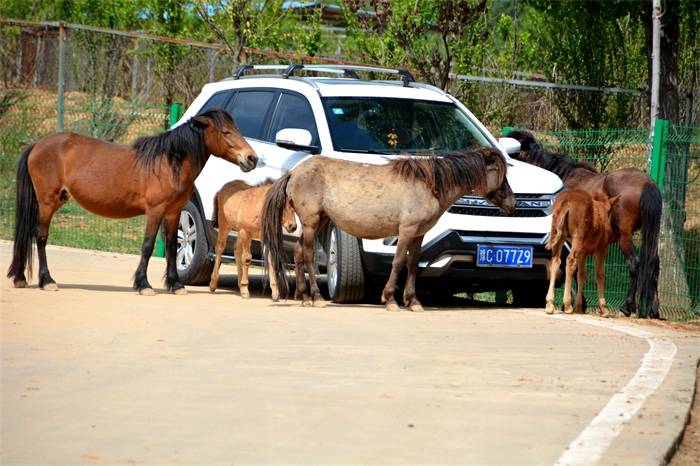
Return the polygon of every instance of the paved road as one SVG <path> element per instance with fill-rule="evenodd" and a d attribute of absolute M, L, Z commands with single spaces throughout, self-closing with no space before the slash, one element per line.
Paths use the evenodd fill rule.
<path fill-rule="evenodd" d="M 129 286 L 138 258 L 50 247 L 49 262 L 62 290 L 58 292 L 11 288 L 5 279 L 0 289 L 2 347 L 1 460 L 3 464 L 385 464 L 660 464 L 682 429 L 690 404 L 700 346 L 700 336 L 621 319 L 550 317 L 537 310 L 473 308 L 428 309 L 426 313 L 388 313 L 378 306 L 329 306 L 324 309 L 302 308 L 292 302 L 275 305 L 260 295 L 244 302 L 231 288 L 210 294 L 206 288 L 190 287 L 187 297 L 161 293 L 153 297 L 136 296 Z M 161 283 L 164 261 L 153 259 L 150 274 L 152 284 Z M 7 270 L 10 246 L 0 242 L 0 265 Z M 235 273 L 229 265 L 222 273 Z"/>

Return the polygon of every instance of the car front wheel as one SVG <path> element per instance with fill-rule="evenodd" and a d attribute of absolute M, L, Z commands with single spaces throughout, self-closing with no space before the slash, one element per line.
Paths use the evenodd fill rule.
<path fill-rule="evenodd" d="M 213 263 L 208 257 L 208 245 L 203 218 L 193 201 L 189 201 L 182 209 L 178 227 L 178 244 L 176 260 L 177 271 L 181 282 L 187 285 L 198 285 L 208 283 L 213 269 Z"/>

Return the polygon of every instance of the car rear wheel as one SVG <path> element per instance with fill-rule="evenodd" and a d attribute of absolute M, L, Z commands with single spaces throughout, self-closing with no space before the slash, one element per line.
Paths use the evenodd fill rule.
<path fill-rule="evenodd" d="M 209 283 L 214 264 L 208 257 L 208 244 L 203 220 L 199 210 L 193 202 L 189 201 L 182 209 L 178 229 L 178 246 L 176 260 L 176 268 L 181 282 L 187 285 L 199 285 Z"/>
<path fill-rule="evenodd" d="M 362 264 L 359 242 L 357 238 L 348 234 L 334 225 L 329 225 L 326 247 L 327 259 L 326 273 L 329 296 L 332 301 L 338 303 L 346 303 L 362 301 L 365 295 L 365 274 Z"/>

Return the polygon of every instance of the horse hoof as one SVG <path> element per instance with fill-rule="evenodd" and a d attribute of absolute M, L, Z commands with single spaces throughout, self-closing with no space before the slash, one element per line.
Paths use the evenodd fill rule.
<path fill-rule="evenodd" d="M 278 302 L 280 298 L 279 299 L 279 295 L 272 295 L 272 297 L 271 298 L 273 302 Z"/>
<path fill-rule="evenodd" d="M 180 288 L 173 290 L 173 293 L 176 295 L 186 295 L 188 294 L 187 290 L 183 287 L 184 288 Z"/>
<path fill-rule="evenodd" d="M 298 292 L 295 292 L 294 296 L 294 300 L 299 301 L 303 301 L 303 294 Z"/>
<path fill-rule="evenodd" d="M 212 293 L 214 293 L 215 292 L 217 288 L 213 287 L 209 287 L 209 291 Z"/>
<path fill-rule="evenodd" d="M 144 296 L 153 296 L 156 294 L 155 291 L 151 288 L 143 288 L 138 291 L 138 294 Z"/>
<path fill-rule="evenodd" d="M 386 304 L 386 310 L 392 312 L 396 312 L 400 311 L 400 308 L 396 302 L 390 302 Z"/>
<path fill-rule="evenodd" d="M 420 303 L 418 303 L 411 305 L 409 308 L 410 311 L 415 312 L 423 312 L 424 310 L 424 309 Z"/>
<path fill-rule="evenodd" d="M 15 288 L 26 288 L 27 286 L 27 281 L 25 280 L 18 280 L 13 282 L 13 284 Z"/>
<path fill-rule="evenodd" d="M 313 307 L 319 308 L 323 308 L 327 306 L 327 302 L 325 300 L 321 298 L 318 298 L 313 300 Z"/>
<path fill-rule="evenodd" d="M 608 309 L 604 308 L 602 308 L 600 312 L 601 317 L 607 318 L 609 317 L 609 313 Z"/>
<path fill-rule="evenodd" d="M 303 299 L 302 302 L 302 306 L 305 307 L 311 307 L 313 306 L 313 302 L 309 299 Z"/>
<path fill-rule="evenodd" d="M 574 309 L 571 307 L 567 307 L 569 308 L 564 308 L 564 313 L 567 314 L 572 314 L 574 313 Z"/>
<path fill-rule="evenodd" d="M 240 292 L 241 298 L 245 299 L 249 299 L 250 297 L 250 293 L 247 291 L 242 291 Z"/>
<path fill-rule="evenodd" d="M 47 291 L 58 291 L 59 289 L 58 285 L 55 283 L 48 283 L 41 287 L 42 290 Z"/>
<path fill-rule="evenodd" d="M 545 313 L 548 314 L 552 314 L 555 312 L 555 308 L 554 305 L 547 304 L 545 308 Z"/>

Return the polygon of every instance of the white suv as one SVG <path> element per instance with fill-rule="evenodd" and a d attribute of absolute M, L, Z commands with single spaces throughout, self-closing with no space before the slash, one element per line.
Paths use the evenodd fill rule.
<path fill-rule="evenodd" d="M 206 85 L 178 123 L 182 123 L 201 111 L 216 107 L 227 109 L 262 162 L 259 167 L 247 173 L 219 158 L 211 157 L 197 179 L 195 194 L 181 215 L 178 269 L 182 282 L 189 284 L 208 282 L 212 267 L 211 256 L 217 232 L 211 225 L 214 194 L 229 180 L 243 180 L 254 185 L 269 178 L 276 179 L 315 153 L 365 163 L 384 163 L 395 154 L 428 151 L 437 153 L 483 146 L 497 147 L 505 153 L 520 150 L 517 141 L 505 138 L 498 142 L 468 109 L 452 96 L 435 87 L 415 82 L 408 71 L 370 67 L 317 65 L 261 66 L 243 65 L 230 78 Z M 558 177 L 547 171 L 509 158 L 508 180 L 517 198 L 516 212 L 510 217 L 502 216 L 497 208 L 477 196 L 465 196 L 447 211 L 424 238 L 419 266 L 419 288 L 446 294 L 490 290 L 513 290 L 514 301 L 523 305 L 541 303 L 547 284 L 550 255 L 544 248 L 550 228 L 552 203 L 562 184 Z M 326 272 L 330 298 L 337 302 L 361 301 L 373 283 L 384 283 L 395 251 L 396 239 L 366 240 L 352 237 L 331 224 L 319 235 L 317 254 L 321 272 Z M 394 80 L 361 80 L 357 73 L 386 74 Z M 297 237 L 287 236 L 285 245 L 290 251 Z M 259 244 L 254 244 L 254 257 L 261 258 Z M 229 242 L 226 258 L 233 260 Z M 252 74 L 256 69 L 272 74 Z"/>

